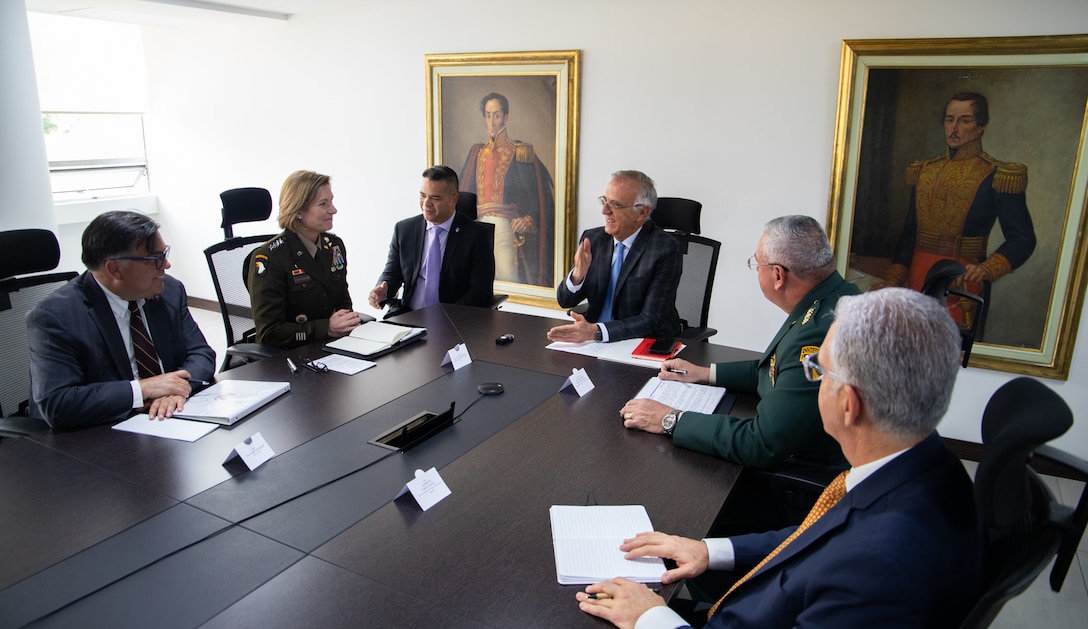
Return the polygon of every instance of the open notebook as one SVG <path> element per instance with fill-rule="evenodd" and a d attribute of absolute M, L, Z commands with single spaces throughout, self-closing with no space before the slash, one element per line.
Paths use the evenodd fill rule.
<path fill-rule="evenodd" d="M 661 558 L 626 559 L 619 547 L 623 541 L 640 533 L 654 530 L 645 508 L 640 505 L 608 506 L 575 506 L 553 505 L 550 511 L 558 583 L 566 585 L 592 584 L 604 580 L 620 577 L 643 583 L 658 583 L 666 569 Z"/>
<path fill-rule="evenodd" d="M 422 336 L 426 332 L 426 328 L 412 327 L 377 321 L 370 321 L 353 329 L 349 335 L 329 342 L 325 345 L 325 349 L 346 355 L 364 358 L 371 358 L 387 352 L 398 346 L 405 344 Z"/>

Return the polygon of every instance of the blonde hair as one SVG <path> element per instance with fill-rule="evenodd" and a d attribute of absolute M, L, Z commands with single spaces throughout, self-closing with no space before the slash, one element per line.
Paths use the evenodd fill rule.
<path fill-rule="evenodd" d="M 306 170 L 298 170 L 287 177 L 282 186 L 280 195 L 278 221 L 280 228 L 294 230 L 294 223 L 315 198 L 320 187 L 330 184 L 331 180 L 329 176 Z"/>

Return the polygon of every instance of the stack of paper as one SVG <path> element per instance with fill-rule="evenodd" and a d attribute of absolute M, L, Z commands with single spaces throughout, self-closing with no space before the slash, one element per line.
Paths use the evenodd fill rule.
<path fill-rule="evenodd" d="M 619 547 L 625 539 L 632 538 L 639 533 L 652 531 L 653 527 L 644 506 L 639 505 L 617 506 L 570 506 L 554 505 L 550 511 L 558 583 L 567 585 L 589 584 L 618 577 L 644 583 L 657 583 L 665 571 L 664 562 L 659 558 L 626 559 Z"/>

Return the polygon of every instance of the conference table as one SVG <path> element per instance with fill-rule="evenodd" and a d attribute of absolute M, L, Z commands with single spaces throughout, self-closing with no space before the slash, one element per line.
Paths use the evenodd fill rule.
<path fill-rule="evenodd" d="M 549 515 L 551 505 L 644 505 L 656 529 L 697 539 L 707 533 L 741 468 L 713 456 L 673 447 L 666 436 L 625 429 L 617 411 L 656 373 L 652 369 L 547 349 L 546 331 L 562 321 L 516 313 L 443 304 L 403 315 L 396 321 L 427 328 L 427 336 L 375 360 L 377 365 L 353 376 L 289 369 L 286 357 L 299 363 L 328 355 L 319 342 L 216 375 L 218 379 L 288 381 L 292 389 L 244 420 L 190 443 L 113 430 L 109 425 L 0 442 L 0 626 L 159 627 L 433 626 L 452 627 L 588 627 L 606 624 L 579 611 L 573 595 L 582 587 L 557 584 Z M 409 451 L 397 452 L 370 441 L 423 410 L 442 412 L 452 403 L 460 420 Z M 424 512 L 410 495 L 396 497 L 418 470 L 436 469 L 452 494 Z M 223 462 L 236 446 L 258 432 L 277 455 L 252 471 L 237 461 Z M 753 358 L 754 352 L 695 342 L 681 356 L 698 364 Z M 582 397 L 562 383 L 581 367 L 596 386 Z M 441 363 L 450 349 L 463 342 L 473 362 L 457 370 Z M 754 416 L 756 397 L 727 395 L 735 415 Z M 476 392 L 481 382 L 502 382 L 506 392 L 490 398 Z M 501 334 L 514 334 L 511 344 L 495 344 Z"/>

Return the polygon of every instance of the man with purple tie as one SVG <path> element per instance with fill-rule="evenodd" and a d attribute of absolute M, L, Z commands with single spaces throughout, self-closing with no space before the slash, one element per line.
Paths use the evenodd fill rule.
<path fill-rule="evenodd" d="M 377 309 L 389 305 L 386 317 L 440 303 L 449 303 L 485 307 L 492 301 L 495 270 L 492 237 L 489 228 L 456 211 L 458 195 L 458 175 L 447 166 L 437 165 L 424 171 L 419 200 L 421 214 L 396 223 L 385 268 L 369 295 L 370 306 Z M 403 285 L 403 293 L 399 299 L 395 297 Z"/>

